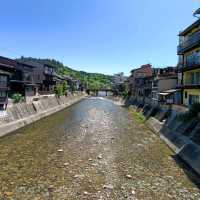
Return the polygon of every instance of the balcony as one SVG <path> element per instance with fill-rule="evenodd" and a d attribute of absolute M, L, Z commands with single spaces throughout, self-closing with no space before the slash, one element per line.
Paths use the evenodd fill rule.
<path fill-rule="evenodd" d="M 7 89 L 8 88 L 8 84 L 7 81 L 0 81 L 0 88 L 2 89 L 3 88 Z"/>
<path fill-rule="evenodd" d="M 200 65 L 200 52 L 193 54 L 192 55 L 187 57 L 186 60 L 186 66 L 189 67 L 196 67 L 194 66 L 199 67 Z"/>
<path fill-rule="evenodd" d="M 183 42 L 178 46 L 177 51 L 179 55 L 184 53 L 194 47 L 199 44 L 200 40 L 200 31 L 199 31 L 195 33 L 190 36 L 189 36 L 186 38 L 185 38 Z"/>
<path fill-rule="evenodd" d="M 7 98 L 8 97 L 0 97 L 0 104 L 4 104 L 6 102 Z"/>
<path fill-rule="evenodd" d="M 184 81 L 183 88 L 192 89 L 199 89 L 200 87 L 200 78 L 196 80 L 187 79 Z"/>

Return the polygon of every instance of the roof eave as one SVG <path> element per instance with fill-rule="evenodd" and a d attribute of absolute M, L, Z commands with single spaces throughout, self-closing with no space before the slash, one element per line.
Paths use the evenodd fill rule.
<path fill-rule="evenodd" d="M 198 26 L 199 24 L 200 26 L 200 19 L 198 19 L 198 20 L 194 22 L 194 23 L 189 26 L 184 30 L 177 35 L 179 36 L 184 36 L 194 28 Z"/>

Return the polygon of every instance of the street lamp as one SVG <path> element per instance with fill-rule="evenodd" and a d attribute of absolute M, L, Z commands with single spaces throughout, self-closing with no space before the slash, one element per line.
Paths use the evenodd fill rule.
<path fill-rule="evenodd" d="M 199 17 L 200 13 L 200 8 L 198 8 L 193 14 L 193 16 L 199 18 L 200 20 L 200 15 Z"/>

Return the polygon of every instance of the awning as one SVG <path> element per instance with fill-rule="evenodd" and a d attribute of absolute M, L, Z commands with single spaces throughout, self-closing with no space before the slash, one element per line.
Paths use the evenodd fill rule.
<path fill-rule="evenodd" d="M 176 92 L 180 91 L 180 89 L 171 89 L 169 90 L 163 91 L 159 93 L 159 94 L 164 96 L 172 94 Z"/>
<path fill-rule="evenodd" d="M 166 96 L 172 93 L 168 93 L 162 92 L 163 93 L 159 93 L 159 95 Z"/>

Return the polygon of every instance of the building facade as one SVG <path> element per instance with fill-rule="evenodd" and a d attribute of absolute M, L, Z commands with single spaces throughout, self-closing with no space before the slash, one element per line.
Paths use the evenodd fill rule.
<path fill-rule="evenodd" d="M 189 106 L 190 106 L 195 103 L 200 103 L 200 19 L 199 19 L 179 34 L 179 45 L 177 51 L 177 52 L 179 56 L 179 62 L 178 66 L 179 72 L 179 87 L 182 88 L 182 101 L 184 105 Z"/>
<path fill-rule="evenodd" d="M 10 92 L 10 80 L 11 78 L 14 74 L 16 70 L 15 68 L 16 66 L 16 62 L 10 59 L 4 58 L 5 57 L 0 57 L 0 110 L 6 109 L 8 101 L 8 97 Z"/>
<path fill-rule="evenodd" d="M 127 78 L 122 71 L 121 73 L 115 74 L 113 77 L 113 81 L 112 88 L 114 95 L 122 95 L 125 90 L 126 90 L 127 84 Z"/>
<path fill-rule="evenodd" d="M 173 104 L 181 104 L 181 93 L 179 89 L 177 89 L 178 76 L 177 69 L 176 67 L 168 67 L 164 68 L 155 68 L 153 69 L 152 94 L 152 100 L 154 103 Z"/>
<path fill-rule="evenodd" d="M 147 65 L 142 65 L 140 68 L 132 70 L 131 73 L 131 75 L 128 80 L 129 84 L 129 91 L 132 96 L 139 97 L 149 97 L 150 99 L 151 93 L 151 86 L 152 70 L 152 66 L 149 64 L 145 64 Z"/>
<path fill-rule="evenodd" d="M 16 64 L 15 68 L 15 72 L 11 78 L 10 83 L 11 94 L 18 93 L 22 94 L 25 98 L 28 98 L 36 95 L 37 90 L 37 86 L 34 82 L 33 74 L 34 68 L 33 66 L 20 62 L 17 61 Z"/>

